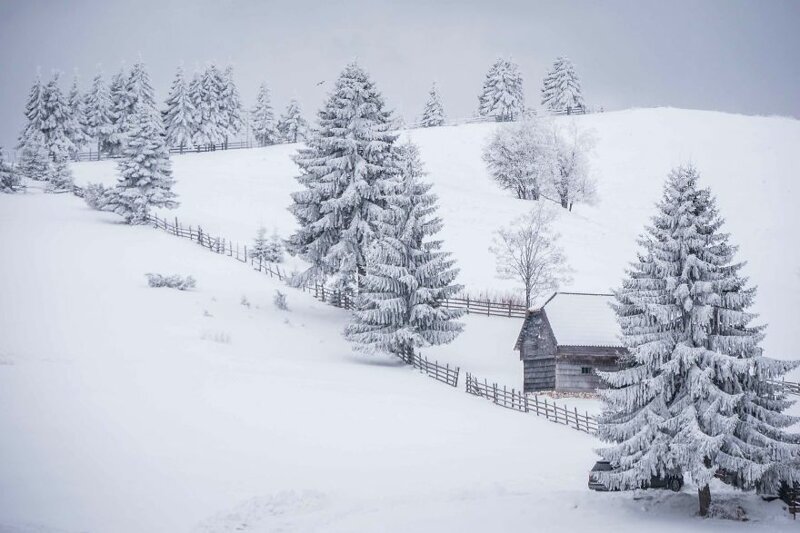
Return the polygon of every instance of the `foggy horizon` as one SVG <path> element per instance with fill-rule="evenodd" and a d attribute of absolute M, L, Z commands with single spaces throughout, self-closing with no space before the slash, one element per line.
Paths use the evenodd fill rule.
<path fill-rule="evenodd" d="M 298 98 L 305 117 L 312 122 L 334 80 L 349 61 L 356 60 L 369 71 L 394 113 L 410 123 L 420 114 L 432 82 L 437 83 L 448 118 L 464 118 L 476 114 L 478 94 L 486 72 L 496 57 L 509 57 L 520 64 L 528 107 L 539 107 L 541 80 L 557 55 L 573 60 L 589 107 L 606 110 L 662 106 L 711 110 L 756 115 L 800 116 L 800 103 L 796 98 L 800 69 L 792 55 L 800 46 L 796 28 L 800 4 L 791 2 L 705 2 L 699 6 L 685 1 L 663 6 L 655 2 L 573 2 L 568 5 L 509 1 L 490 6 L 477 2 L 458 3 L 443 2 L 431 7 L 415 0 L 398 7 L 387 2 L 348 2 L 333 6 L 323 2 L 295 4 L 240 1 L 146 1 L 130 5 L 87 0 L 65 6 L 55 2 L 6 3 L 0 9 L 0 60 L 5 81 L 0 103 L 0 144 L 12 151 L 24 122 L 23 107 L 38 69 L 44 79 L 60 70 L 62 87 L 66 92 L 76 72 L 83 91 L 99 69 L 107 83 L 113 73 L 142 59 L 147 66 L 159 104 L 163 104 L 178 65 L 190 73 L 206 64 L 231 65 L 246 110 L 252 107 L 258 86 L 263 82 L 269 86 L 276 115 L 282 112 L 290 98 Z"/>

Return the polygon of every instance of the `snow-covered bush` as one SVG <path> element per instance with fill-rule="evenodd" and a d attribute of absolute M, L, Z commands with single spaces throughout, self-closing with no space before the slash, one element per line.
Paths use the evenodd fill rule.
<path fill-rule="evenodd" d="M 84 200 L 89 207 L 96 210 L 101 210 L 104 208 L 107 194 L 110 189 L 99 183 L 89 183 L 83 190 L 83 196 Z"/>
<path fill-rule="evenodd" d="M 30 179 L 38 181 L 46 181 L 51 174 L 52 163 L 47 149 L 44 143 L 44 135 L 39 131 L 33 131 L 25 135 L 21 145 L 22 149 L 19 164 L 19 169 L 22 175 Z"/>
<path fill-rule="evenodd" d="M 283 311 L 289 311 L 286 295 L 281 291 L 276 289 L 274 297 L 273 302 L 276 308 Z"/>
<path fill-rule="evenodd" d="M 520 282 L 524 291 L 526 307 L 530 308 L 532 304 L 539 296 L 556 290 L 560 284 L 569 280 L 569 272 L 563 252 L 559 244 L 560 235 L 551 227 L 556 217 L 555 210 L 548 205 L 538 204 L 529 213 L 514 220 L 511 224 L 496 231 L 490 251 L 495 255 L 497 274 L 502 279 L 512 279 Z"/>
<path fill-rule="evenodd" d="M 185 277 L 175 274 L 166 276 L 156 273 L 146 273 L 145 275 L 147 278 L 149 286 L 154 288 L 165 287 L 181 290 L 187 290 L 195 288 L 196 282 L 192 276 L 185 276 Z"/>
<path fill-rule="evenodd" d="M 46 176 L 46 184 L 45 191 L 50 192 L 65 192 L 72 191 L 74 184 L 72 172 L 66 159 L 59 159 L 50 165 L 49 172 Z"/>
<path fill-rule="evenodd" d="M 0 192 L 8 193 L 13 192 L 20 184 L 20 178 L 17 172 L 6 160 L 4 151 L 2 147 L 0 147 Z"/>
<path fill-rule="evenodd" d="M 484 149 L 483 158 L 491 175 L 501 188 L 513 191 L 519 199 L 538 200 L 541 194 L 549 185 L 552 179 L 554 167 L 554 153 L 548 124 L 538 120 L 526 120 L 519 123 L 497 129 Z"/>
<path fill-rule="evenodd" d="M 639 241 L 641 248 L 620 288 L 615 291 L 615 309 L 622 332 L 621 340 L 629 353 L 619 371 L 598 373 L 610 386 L 600 392 L 606 404 L 597 435 L 612 445 L 597 451 L 616 468 L 600 473 L 601 481 L 612 488 L 632 489 L 647 483 L 654 474 L 679 473 L 689 477 L 698 488 L 700 515 L 707 515 L 711 502 L 710 481 L 720 471 L 727 474 L 720 480 L 742 489 L 777 490 L 780 481 L 798 481 L 797 465 L 800 460 L 800 438 L 786 430 L 799 420 L 782 412 L 792 404 L 780 388 L 770 383 L 798 365 L 796 361 L 765 359 L 759 345 L 764 337 L 764 326 L 751 324 L 758 316 L 751 310 L 756 292 L 741 272 L 744 263 L 735 260 L 736 247 L 729 243 L 729 235 L 721 231 L 723 223 L 710 190 L 698 188 L 698 172 L 691 165 L 671 171 L 656 212 Z"/>
<path fill-rule="evenodd" d="M 514 121 L 521 117 L 525 110 L 523 82 L 517 63 L 499 57 L 487 73 L 479 99 L 479 115 L 485 117 L 493 117 L 498 121 Z"/>

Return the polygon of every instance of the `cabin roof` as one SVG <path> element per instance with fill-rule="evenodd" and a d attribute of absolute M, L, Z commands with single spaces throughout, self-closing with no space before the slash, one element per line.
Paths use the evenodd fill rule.
<path fill-rule="evenodd" d="M 620 330 L 614 311 L 610 305 L 614 295 L 566 292 L 557 292 L 538 309 L 528 312 L 517 342 L 516 349 L 520 348 L 521 341 L 527 331 L 528 322 L 533 314 L 543 311 L 559 346 L 580 346 L 621 347 Z"/>

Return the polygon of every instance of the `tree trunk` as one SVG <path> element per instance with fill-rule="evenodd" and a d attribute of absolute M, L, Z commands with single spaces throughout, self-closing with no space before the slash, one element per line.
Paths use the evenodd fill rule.
<path fill-rule="evenodd" d="M 709 510 L 711 501 L 711 497 L 710 488 L 707 484 L 703 487 L 698 489 L 699 505 L 699 512 L 700 516 L 704 517 L 708 515 Z"/>

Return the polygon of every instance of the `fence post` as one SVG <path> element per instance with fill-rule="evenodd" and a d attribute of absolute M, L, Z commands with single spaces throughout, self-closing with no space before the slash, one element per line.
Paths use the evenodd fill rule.
<path fill-rule="evenodd" d="M 490 316 L 490 309 L 491 303 L 489 299 L 487 297 L 487 317 Z"/>
<path fill-rule="evenodd" d="M 578 417 L 577 408 L 577 407 L 574 408 L 574 412 L 576 423 L 576 429 L 580 430 L 580 426 Z"/>
<path fill-rule="evenodd" d="M 508 316 L 510 319 L 512 310 L 512 305 L 510 301 L 509 300 L 508 307 Z"/>
<path fill-rule="evenodd" d="M 549 415 L 547 398 L 545 398 L 544 401 L 544 410 L 546 419 L 550 419 Z"/>
<path fill-rule="evenodd" d="M 176 236 L 179 235 L 178 228 L 178 220 L 176 215 L 175 220 L 175 232 Z"/>

